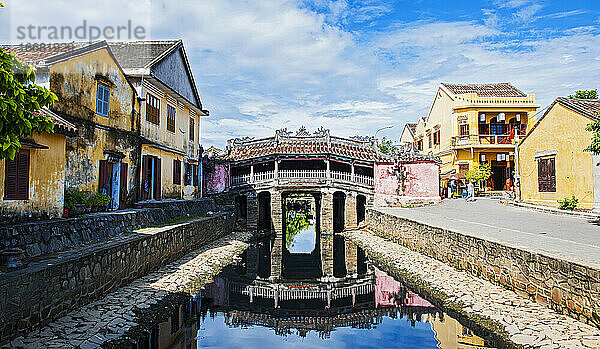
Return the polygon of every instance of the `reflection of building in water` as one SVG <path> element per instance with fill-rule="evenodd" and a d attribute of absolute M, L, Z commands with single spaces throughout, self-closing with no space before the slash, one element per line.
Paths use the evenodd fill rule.
<path fill-rule="evenodd" d="M 475 335 L 471 330 L 465 327 L 456 320 L 447 316 L 441 317 L 430 317 L 429 321 L 431 324 L 440 348 L 447 349 L 476 349 L 492 348 L 487 346 L 484 339 Z"/>
<path fill-rule="evenodd" d="M 358 268 L 358 253 L 353 255 L 353 269 L 362 273 L 325 280 L 318 278 L 314 279 L 266 278 L 259 271 L 267 269 L 262 264 L 266 263 L 281 262 L 267 259 L 265 240 L 249 248 L 239 265 L 229 268 L 211 284 L 207 286 L 203 294 L 206 300 L 204 304 L 207 310 L 225 313 L 226 323 L 231 326 L 241 326 L 258 325 L 273 328 L 276 334 L 283 335 L 295 333 L 304 337 L 309 331 L 317 331 L 322 338 L 328 338 L 331 331 L 337 327 L 369 328 L 380 323 L 384 317 L 395 318 L 406 318 L 414 326 L 417 321 L 427 321 L 430 314 L 442 316 L 435 307 L 384 273 L 367 264 L 363 253 L 361 263 L 365 265 Z"/>
<path fill-rule="evenodd" d="M 152 349 L 156 348 L 183 349 L 195 348 L 197 332 L 199 328 L 200 312 L 200 297 L 194 297 L 176 307 L 169 318 L 154 327 L 147 336 L 138 339 L 136 345 L 132 348 L 144 349 L 148 348 Z"/>

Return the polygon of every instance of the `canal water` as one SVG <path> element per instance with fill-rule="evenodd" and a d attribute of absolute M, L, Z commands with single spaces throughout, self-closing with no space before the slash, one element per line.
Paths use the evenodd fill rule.
<path fill-rule="evenodd" d="M 254 242 L 238 261 L 227 267 L 198 294 L 179 305 L 168 319 L 155 326 L 149 335 L 139 341 L 135 348 L 369 348 L 482 348 L 491 347 L 491 343 L 476 335 L 469 329 L 437 308 L 401 283 L 377 268 L 358 250 L 355 267 L 349 269 L 357 272 L 340 277 L 269 278 L 275 260 L 271 256 L 274 238 L 265 238 Z M 283 257 L 281 262 L 285 264 L 295 260 Z"/>

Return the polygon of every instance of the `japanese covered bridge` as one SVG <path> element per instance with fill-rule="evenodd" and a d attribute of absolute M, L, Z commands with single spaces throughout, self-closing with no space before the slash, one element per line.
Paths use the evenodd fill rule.
<path fill-rule="evenodd" d="M 277 131 L 274 137 L 259 139 L 246 138 L 229 140 L 226 151 L 215 160 L 207 160 L 205 177 L 206 191 L 211 192 L 227 192 L 235 197 L 236 213 L 247 229 L 273 234 L 274 240 L 271 255 L 275 260 L 285 258 L 291 268 L 297 267 L 299 272 L 307 264 L 320 266 L 318 271 L 309 277 L 334 277 L 333 249 L 345 250 L 346 257 L 356 258 L 356 247 L 347 245 L 336 234 L 347 228 L 356 228 L 365 217 L 366 207 L 370 205 L 380 206 L 399 205 L 418 202 L 439 202 L 439 165 L 436 159 L 415 152 L 411 149 L 403 149 L 393 156 L 380 153 L 371 137 L 346 138 L 331 136 L 329 130 L 321 128 L 310 134 L 303 126 L 295 134 L 284 129 Z M 304 253 L 292 253 L 287 235 L 293 227 L 290 222 L 299 218 L 314 230 L 316 236 L 313 249 Z M 271 268 L 271 278 L 279 278 L 282 274 L 282 263 L 274 262 Z M 288 275 L 297 275 L 296 271 L 288 269 Z"/>

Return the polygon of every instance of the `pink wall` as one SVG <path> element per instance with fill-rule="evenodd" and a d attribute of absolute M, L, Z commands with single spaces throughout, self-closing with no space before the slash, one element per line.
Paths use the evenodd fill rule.
<path fill-rule="evenodd" d="M 204 162 L 203 166 L 204 183 L 204 191 L 206 194 L 217 193 L 221 193 L 229 189 L 229 182 L 230 174 L 229 163 L 224 162 L 210 161 Z"/>
<path fill-rule="evenodd" d="M 374 205 L 379 207 L 392 206 L 401 206 L 413 204 L 436 203 L 440 201 L 439 190 L 439 164 L 432 162 L 413 162 L 411 163 L 376 163 L 374 168 L 375 186 L 375 192 Z M 403 176 L 404 181 L 400 180 Z"/>

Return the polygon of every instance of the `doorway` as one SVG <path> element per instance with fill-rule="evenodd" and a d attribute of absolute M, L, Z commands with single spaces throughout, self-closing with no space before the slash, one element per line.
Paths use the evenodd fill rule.
<path fill-rule="evenodd" d="M 507 165 L 506 161 L 498 161 L 492 160 L 491 168 L 492 170 L 492 175 L 491 177 L 493 186 L 493 190 L 498 191 L 503 190 L 506 183 L 507 176 L 506 175 L 507 169 Z"/>
<path fill-rule="evenodd" d="M 142 200 L 160 200 L 161 194 L 161 161 L 159 157 L 148 155 L 144 155 L 142 161 Z"/>

